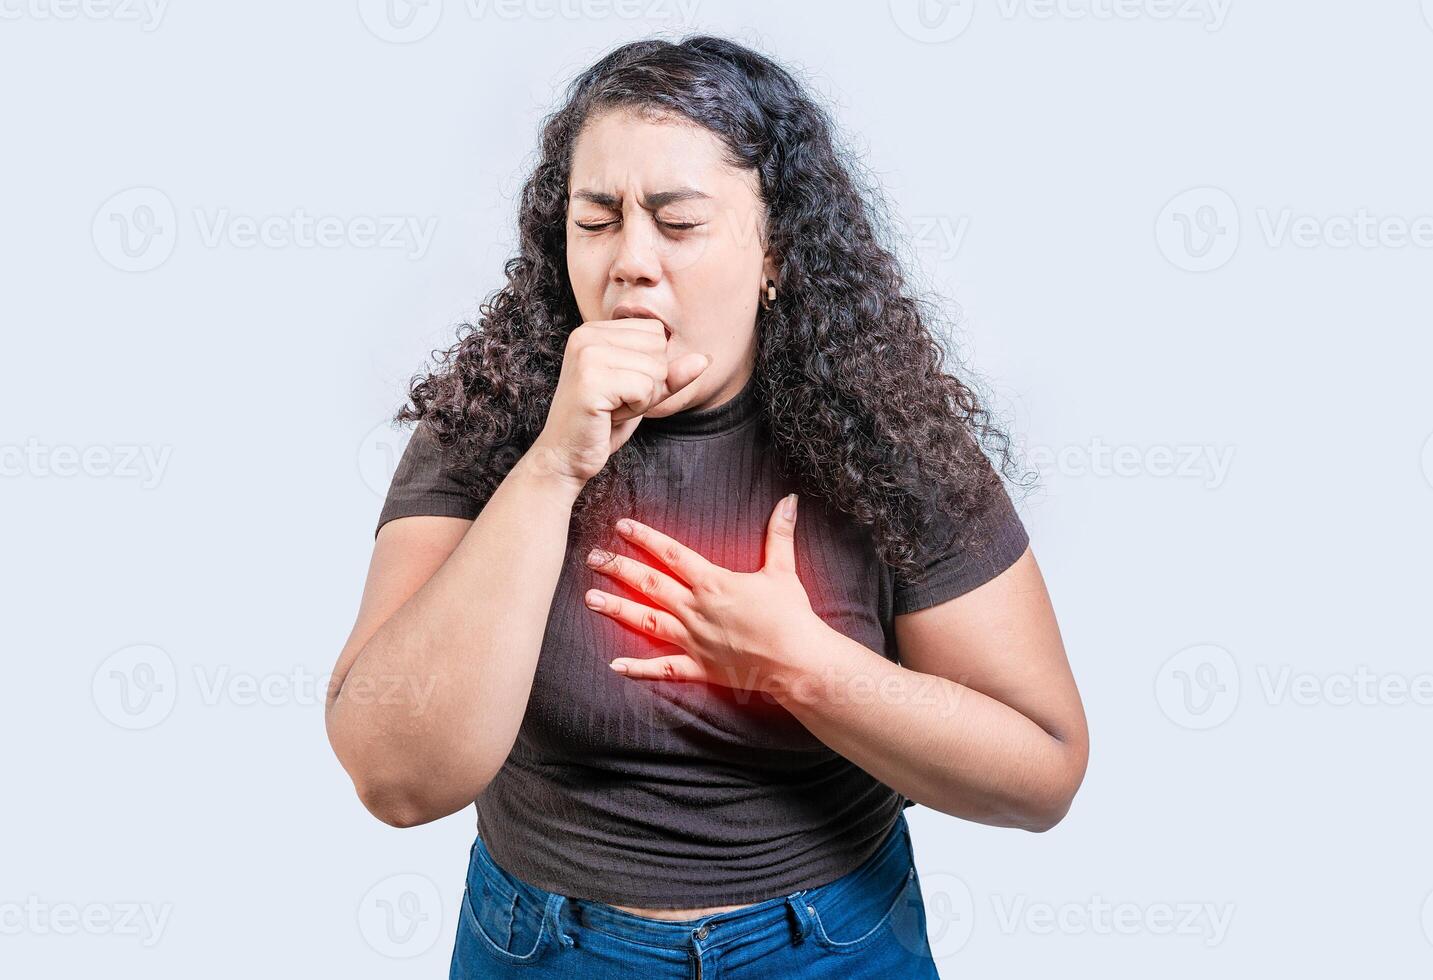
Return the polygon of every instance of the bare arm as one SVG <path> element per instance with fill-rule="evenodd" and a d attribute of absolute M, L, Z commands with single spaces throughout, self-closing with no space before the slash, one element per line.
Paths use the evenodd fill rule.
<path fill-rule="evenodd" d="M 569 335 L 559 380 L 543 431 L 485 503 L 475 520 L 423 515 L 392 519 L 379 530 L 356 623 L 333 671 L 325 710 L 330 743 L 367 809 L 390 825 L 407 827 L 441 818 L 472 804 L 507 760 L 526 710 L 552 602 L 565 555 L 572 510 L 582 488 L 631 435 L 644 415 L 656 417 L 683 410 L 700 392 L 691 383 L 705 371 L 711 359 L 695 352 L 668 362 L 662 322 L 635 318 L 582 324 Z"/>
<path fill-rule="evenodd" d="M 544 470 L 531 452 L 513 468 L 474 521 L 432 515 L 392 519 L 379 531 L 356 623 L 338 659 L 328 693 L 326 722 L 330 743 L 367 809 L 394 826 L 410 826 L 453 813 L 472 803 L 502 765 L 512 747 L 528 701 L 541 642 L 566 547 L 567 528 L 581 484 Z"/>
<path fill-rule="evenodd" d="M 894 619 L 901 664 L 895 664 L 820 622 L 790 658 L 776 697 L 805 727 L 835 751 L 918 803 L 977 822 L 1043 832 L 1064 817 L 1085 773 L 1089 745 L 1085 717 L 1044 582 L 1029 550 L 1008 569 L 987 583 L 957 598 Z"/>

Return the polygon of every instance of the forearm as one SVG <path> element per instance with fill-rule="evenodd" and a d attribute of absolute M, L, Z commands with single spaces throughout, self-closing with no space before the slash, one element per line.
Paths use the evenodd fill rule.
<path fill-rule="evenodd" d="M 471 803 L 506 760 L 526 709 L 544 632 L 565 552 L 571 511 L 580 488 L 543 470 L 534 451 L 515 464 L 446 561 L 366 642 L 329 701 L 328 726 L 336 751 L 370 808 L 403 814 L 402 823 L 420 823 L 451 813 Z"/>
<path fill-rule="evenodd" d="M 773 681 L 772 695 L 819 740 L 875 778 L 917 802 L 955 816 L 987 824 L 1045 830 L 1065 814 L 1078 782 L 1072 748 L 1009 706 L 945 677 L 913 671 L 890 661 L 817 619 L 785 659 L 785 665 Z"/>

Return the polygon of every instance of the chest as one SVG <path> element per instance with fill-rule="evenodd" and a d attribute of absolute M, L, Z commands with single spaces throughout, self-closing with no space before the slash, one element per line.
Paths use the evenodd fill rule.
<path fill-rule="evenodd" d="M 627 679 L 607 667 L 616 656 L 644 658 L 682 652 L 586 607 L 582 599 L 589 587 L 637 598 L 614 579 L 588 568 L 579 555 L 567 554 L 560 575 L 517 748 L 536 760 L 563 765 L 601 758 L 605 767 L 669 766 L 687 756 L 707 768 L 729 764 L 734 778 L 746 779 L 753 768 L 797 769 L 829 761 L 834 754 L 778 704 L 764 694 L 715 684 Z M 796 488 L 761 445 L 712 447 L 702 444 L 656 455 L 634 516 L 733 572 L 754 572 L 762 566 L 767 523 L 778 500 Z M 796 571 L 815 612 L 827 625 L 889 659 L 896 659 L 891 624 L 891 576 L 872 548 L 868 530 L 803 495 L 795 539 Z M 656 563 L 640 549 L 621 541 L 614 549 L 647 565 Z"/>

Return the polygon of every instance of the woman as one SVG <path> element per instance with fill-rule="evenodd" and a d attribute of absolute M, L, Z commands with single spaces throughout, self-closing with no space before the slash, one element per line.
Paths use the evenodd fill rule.
<path fill-rule="evenodd" d="M 453 976 L 693 977 L 935 976 L 904 809 L 915 802 L 970 820 L 1043 832 L 1063 817 L 1085 772 L 1084 715 L 1029 541 L 981 444 L 1010 453 L 968 387 L 942 371 L 942 352 L 875 224 L 875 194 L 861 191 L 834 144 L 829 119 L 783 68 L 726 39 L 628 43 L 581 74 L 543 130 L 541 158 L 521 196 L 519 254 L 507 263 L 507 282 L 432 374 L 416 380 L 399 420 L 418 423 L 385 500 L 358 619 L 334 671 L 327 712 L 329 739 L 367 809 L 392 826 L 420 825 L 477 803 L 477 826 L 453 959 Z"/>

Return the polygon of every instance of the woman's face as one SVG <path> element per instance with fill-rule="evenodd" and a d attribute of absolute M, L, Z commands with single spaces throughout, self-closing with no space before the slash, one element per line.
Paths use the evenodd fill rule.
<path fill-rule="evenodd" d="M 755 357 L 755 317 L 767 277 L 778 282 L 775 268 L 763 248 L 765 211 L 754 172 L 730 169 L 722 160 L 721 142 L 710 131 L 685 121 L 650 122 L 628 111 L 613 110 L 594 117 L 583 127 L 575 146 L 570 179 L 566 233 L 568 273 L 583 322 L 611 320 L 618 305 L 644 306 L 669 328 L 668 361 L 693 352 L 710 354 L 713 364 L 694 383 L 701 391 L 689 408 L 713 407 L 735 394 L 750 376 Z"/>

